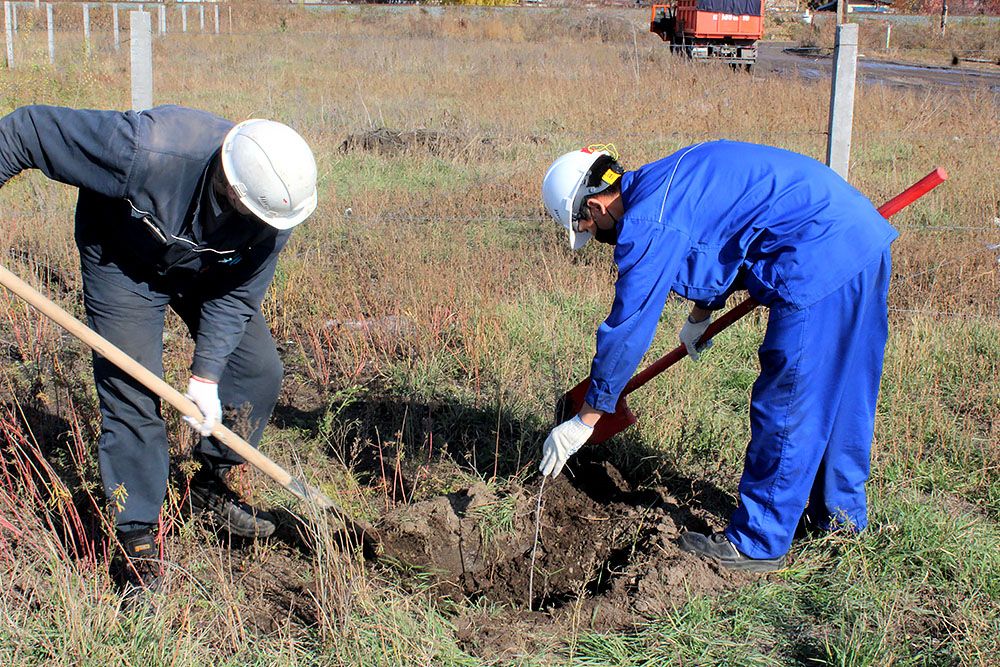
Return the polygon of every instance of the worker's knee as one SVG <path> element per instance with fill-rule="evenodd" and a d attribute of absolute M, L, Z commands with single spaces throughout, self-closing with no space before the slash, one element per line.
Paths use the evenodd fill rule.
<path fill-rule="evenodd" d="M 262 345 L 253 350 L 252 354 L 243 356 L 238 363 L 231 363 L 224 373 L 220 388 L 220 396 L 224 404 L 237 405 L 251 404 L 257 410 L 263 410 L 269 414 L 277 400 L 283 374 L 283 365 L 272 341 L 270 346 Z"/>
<path fill-rule="evenodd" d="M 283 364 L 275 348 L 268 359 L 261 366 L 259 379 L 261 391 L 273 396 L 275 401 L 280 390 L 280 387 L 283 375 Z"/>

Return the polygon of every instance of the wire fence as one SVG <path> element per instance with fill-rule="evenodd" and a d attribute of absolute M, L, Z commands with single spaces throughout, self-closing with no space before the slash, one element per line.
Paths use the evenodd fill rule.
<path fill-rule="evenodd" d="M 179 26 L 175 25 L 180 35 L 209 34 L 220 35 L 228 24 L 228 30 L 232 29 L 232 6 L 228 3 L 195 1 L 172 3 L 84 2 L 73 0 L 58 0 L 50 2 L 20 2 L 5 0 L 3 4 L 6 53 L 5 66 L 10 69 L 20 64 L 18 52 L 25 47 L 18 9 L 43 13 L 49 63 L 55 65 L 57 61 L 57 43 L 73 57 L 72 49 L 65 49 L 67 35 L 79 36 L 78 42 L 88 55 L 117 52 L 131 43 L 127 14 L 132 11 L 146 11 L 155 17 L 153 34 L 158 38 L 172 34 L 170 16 L 171 11 L 175 12 Z M 106 29 L 93 31 L 94 19 L 106 17 L 110 25 Z M 106 36 L 100 43 L 94 36 L 99 34 Z M 32 13 L 32 32 L 34 32 L 34 13 Z M 57 18 L 64 25 L 58 27 Z M 189 8 L 192 16 L 189 22 Z"/>

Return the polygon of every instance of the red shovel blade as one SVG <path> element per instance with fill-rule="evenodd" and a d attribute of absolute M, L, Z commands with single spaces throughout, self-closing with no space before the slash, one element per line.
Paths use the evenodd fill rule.
<path fill-rule="evenodd" d="M 619 399 L 614 413 L 603 415 L 595 426 L 594 431 L 586 443 L 593 445 L 603 443 L 636 423 L 638 419 L 630 409 L 623 394 Z M 562 423 L 577 414 L 584 404 L 586 395 L 590 385 L 590 378 L 588 377 L 563 395 L 556 405 L 556 423 Z"/>

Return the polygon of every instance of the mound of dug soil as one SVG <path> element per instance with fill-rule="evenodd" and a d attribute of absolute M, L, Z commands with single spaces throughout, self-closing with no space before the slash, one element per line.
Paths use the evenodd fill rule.
<path fill-rule="evenodd" d="M 562 475 L 544 488 L 538 545 L 535 556 L 533 589 L 529 597 L 538 483 L 499 499 L 484 485 L 395 509 L 381 524 L 385 556 L 429 571 L 441 596 L 498 602 L 508 610 L 506 620 L 466 618 L 459 624 L 470 648 L 483 656 L 531 649 L 531 636 L 566 623 L 570 617 L 594 629 L 621 628 L 686 601 L 692 594 L 717 592 L 749 580 L 747 575 L 731 572 L 680 551 L 675 542 L 685 528 L 703 529 L 706 523 L 664 489 L 632 491 L 617 469 L 605 462 L 575 460 L 575 479 Z"/>
<path fill-rule="evenodd" d="M 480 138 L 471 140 L 442 132 L 423 129 L 404 131 L 381 127 L 363 133 L 349 135 L 340 145 L 341 152 L 356 150 L 385 155 L 393 155 L 414 150 L 422 150 L 436 156 L 451 158 L 475 143 L 488 144 L 490 139 Z"/>

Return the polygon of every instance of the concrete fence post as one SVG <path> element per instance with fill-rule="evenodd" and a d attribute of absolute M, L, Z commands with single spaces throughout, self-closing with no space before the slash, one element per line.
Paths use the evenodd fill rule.
<path fill-rule="evenodd" d="M 14 60 L 13 27 L 11 11 L 12 8 L 10 0 L 5 0 L 4 5 L 5 36 L 6 40 L 6 64 L 7 68 L 14 68 Z"/>
<path fill-rule="evenodd" d="M 187 32 L 187 14 L 186 5 L 182 5 L 180 9 L 181 9 L 182 26 L 182 32 L 185 33 Z"/>
<path fill-rule="evenodd" d="M 164 4 L 160 4 L 158 8 L 158 23 L 159 25 L 158 32 L 161 37 L 167 33 L 166 16 L 166 9 Z"/>
<path fill-rule="evenodd" d="M 130 11 L 130 15 L 131 79 L 131 87 L 132 109 L 137 111 L 151 108 L 153 104 L 152 30 L 150 13 L 141 11 Z"/>
<path fill-rule="evenodd" d="M 847 23 L 837 26 L 830 103 L 827 163 L 830 167 L 846 180 L 848 178 L 856 78 L 858 35 L 858 24 Z"/>
<path fill-rule="evenodd" d="M 18 31 L 18 25 L 17 4 L 13 3 L 11 8 L 12 10 L 12 28 L 15 36 Z"/>
<path fill-rule="evenodd" d="M 201 32 L 205 32 L 205 17 L 204 4 L 201 2 L 199 2 L 199 6 L 200 28 Z"/>
<path fill-rule="evenodd" d="M 220 17 L 219 8 L 218 4 L 214 4 L 214 12 L 215 34 L 219 35 L 220 31 Z"/>
<path fill-rule="evenodd" d="M 120 51 L 120 31 L 118 7 L 118 3 L 112 3 L 113 40 L 115 51 Z"/>
<path fill-rule="evenodd" d="M 88 57 L 91 53 L 91 35 L 90 12 L 89 3 L 84 2 L 82 6 L 83 21 L 85 45 L 85 50 Z"/>
<path fill-rule="evenodd" d="M 52 4 L 47 2 L 46 5 L 47 29 L 48 46 L 49 60 L 50 64 L 55 64 L 55 50 L 54 27 L 53 7 Z"/>

